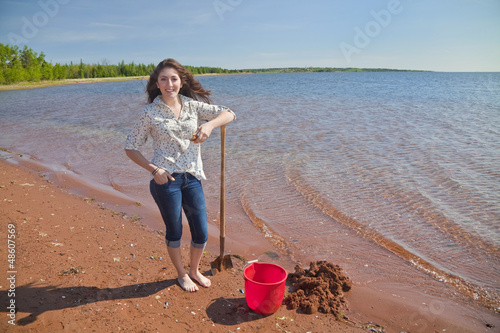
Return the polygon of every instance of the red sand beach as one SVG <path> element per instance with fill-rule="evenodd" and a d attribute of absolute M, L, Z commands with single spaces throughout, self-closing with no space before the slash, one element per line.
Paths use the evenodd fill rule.
<path fill-rule="evenodd" d="M 493 313 L 472 311 L 466 316 L 456 311 L 452 302 L 439 309 L 422 296 L 421 300 L 407 298 L 394 287 L 394 294 L 381 293 L 353 282 L 352 289 L 345 294 L 346 306 L 337 320 L 335 314 L 315 312 L 309 315 L 298 309 L 288 309 L 284 303 L 274 315 L 262 316 L 253 312 L 246 306 L 242 273 L 244 263 L 234 256 L 232 260 L 235 268 L 210 276 L 210 264 L 218 255 L 218 230 L 213 230 L 200 270 L 212 279 L 212 287 L 193 293 L 184 292 L 176 282 L 175 272 L 168 259 L 161 231 L 157 231 L 143 225 L 136 218 L 99 204 L 95 200 L 71 194 L 63 187 L 47 180 L 40 172 L 0 160 L 0 176 L 2 244 L 0 248 L 2 309 L 0 330 L 10 332 L 79 332 L 83 331 L 178 332 L 422 332 L 492 332 L 498 328 L 498 318 Z M 232 253 L 238 253 L 237 242 L 227 240 Z M 15 234 L 15 246 L 7 247 L 9 234 Z M 15 260 L 8 261 L 9 249 L 14 249 Z M 263 239 L 255 241 L 270 248 L 274 246 Z M 7 306 L 15 303 L 16 312 L 10 311 Z M 188 248 L 184 246 L 184 259 L 188 258 Z M 285 295 L 292 292 L 288 283 Z M 209 216 L 216 216 L 217 212 L 209 211 Z"/>

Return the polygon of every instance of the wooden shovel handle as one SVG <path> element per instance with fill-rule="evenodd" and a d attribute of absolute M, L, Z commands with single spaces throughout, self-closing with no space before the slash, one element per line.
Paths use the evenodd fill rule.
<path fill-rule="evenodd" d="M 223 257 L 224 253 L 225 228 L 225 146 L 226 126 L 224 125 L 220 127 L 221 137 L 221 171 L 220 194 L 220 252 L 221 259 Z"/>

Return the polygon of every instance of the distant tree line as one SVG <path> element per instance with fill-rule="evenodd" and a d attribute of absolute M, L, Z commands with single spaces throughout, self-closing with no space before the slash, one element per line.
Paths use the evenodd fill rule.
<path fill-rule="evenodd" d="M 42 52 L 38 53 L 34 51 L 26 46 L 22 49 L 17 46 L 4 45 L 0 43 L 0 84 L 14 84 L 20 82 L 37 82 L 43 80 L 81 79 L 88 78 L 122 77 L 141 76 L 149 76 L 156 66 L 153 63 L 148 65 L 131 63 L 125 65 L 124 61 L 116 65 L 108 64 L 105 59 L 99 64 L 85 64 L 81 61 L 77 64 L 72 63 L 68 64 L 53 64 L 45 60 L 45 54 Z M 371 71 L 400 71 L 389 69 L 371 69 L 349 68 L 326 68 L 312 67 L 248 69 L 230 70 L 217 67 L 203 67 L 186 66 L 194 75 L 213 74 L 263 73 L 309 72 L 348 72 Z"/>
<path fill-rule="evenodd" d="M 0 84 L 12 84 L 20 82 L 37 82 L 43 80 L 56 80 L 69 79 L 92 78 L 138 76 L 148 75 L 154 69 L 154 65 L 133 64 L 126 64 L 122 61 L 119 65 L 109 65 L 104 60 L 102 64 L 85 64 L 81 61 L 77 64 L 72 63 L 68 64 L 53 63 L 46 61 L 44 52 L 39 53 L 35 52 L 26 46 L 22 49 L 17 46 L 4 45 L 0 43 Z"/>
<path fill-rule="evenodd" d="M 414 71 L 417 72 L 421 72 L 421 70 L 401 70 L 397 69 L 377 68 L 347 68 L 325 67 L 290 67 L 288 68 L 273 68 L 251 69 L 247 69 L 235 70 L 232 72 L 247 73 L 283 73 L 322 72 L 410 72 Z"/>
<path fill-rule="evenodd" d="M 183 66 L 186 68 L 194 75 L 213 74 L 224 74 L 239 73 L 239 71 L 235 70 L 230 70 L 217 67 L 209 67 L 201 66 L 203 67 Z"/>
<path fill-rule="evenodd" d="M 17 46 L 4 45 L 0 43 L 0 84 L 12 84 L 22 82 L 35 82 L 46 80 L 78 79 L 91 78 L 120 77 L 145 76 L 149 76 L 156 66 L 153 63 L 148 65 L 131 63 L 127 64 L 123 61 L 116 65 L 110 64 L 105 60 L 97 64 L 86 64 L 81 61 L 78 63 L 62 64 L 58 63 L 54 64 L 46 61 L 44 52 L 37 53 L 25 45 L 22 49 Z M 225 69 L 212 67 L 200 67 L 186 66 L 194 75 L 209 74 L 227 74 L 233 71 Z"/>

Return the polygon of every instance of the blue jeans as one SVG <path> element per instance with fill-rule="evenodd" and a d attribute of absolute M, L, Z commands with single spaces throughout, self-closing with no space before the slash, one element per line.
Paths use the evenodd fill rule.
<path fill-rule="evenodd" d="M 204 248 L 208 237 L 206 204 L 201 181 L 189 173 L 175 173 L 171 175 L 175 178 L 175 182 L 170 180 L 165 184 L 159 185 L 153 179 L 150 183 L 150 190 L 153 197 L 160 210 L 163 220 L 166 226 L 166 242 L 168 247 L 177 248 L 180 246 L 182 233 L 182 209 L 187 218 L 191 234 L 191 244 L 196 248 Z"/>

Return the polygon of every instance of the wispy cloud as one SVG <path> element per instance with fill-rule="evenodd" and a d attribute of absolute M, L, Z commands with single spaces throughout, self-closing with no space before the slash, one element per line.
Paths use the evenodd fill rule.
<path fill-rule="evenodd" d="M 216 19 L 215 14 L 211 13 L 204 13 L 196 16 L 191 17 L 189 20 L 185 21 L 185 23 L 191 26 L 202 26 L 212 22 Z"/>
<path fill-rule="evenodd" d="M 93 22 L 89 25 L 92 27 L 97 27 L 116 28 L 135 28 L 134 26 L 128 25 L 115 24 L 111 23 L 95 22 Z"/>
<path fill-rule="evenodd" d="M 286 53 L 268 53 L 260 52 L 262 53 L 257 53 L 256 56 L 262 58 L 273 58 L 282 57 L 286 56 Z"/>
<path fill-rule="evenodd" d="M 114 40 L 118 39 L 117 36 L 111 34 L 99 32 L 86 32 L 84 33 L 72 31 L 67 31 L 65 32 L 56 34 L 49 36 L 51 37 L 46 37 L 46 41 L 55 42 L 71 43 L 72 42 L 82 42 L 86 41 L 93 42 L 101 42 Z"/>
<path fill-rule="evenodd" d="M 267 32 L 271 31 L 274 32 L 285 32 L 297 30 L 301 29 L 302 27 L 298 25 L 276 24 L 278 23 L 260 23 L 255 27 L 253 28 L 257 28 L 259 30 Z"/>

